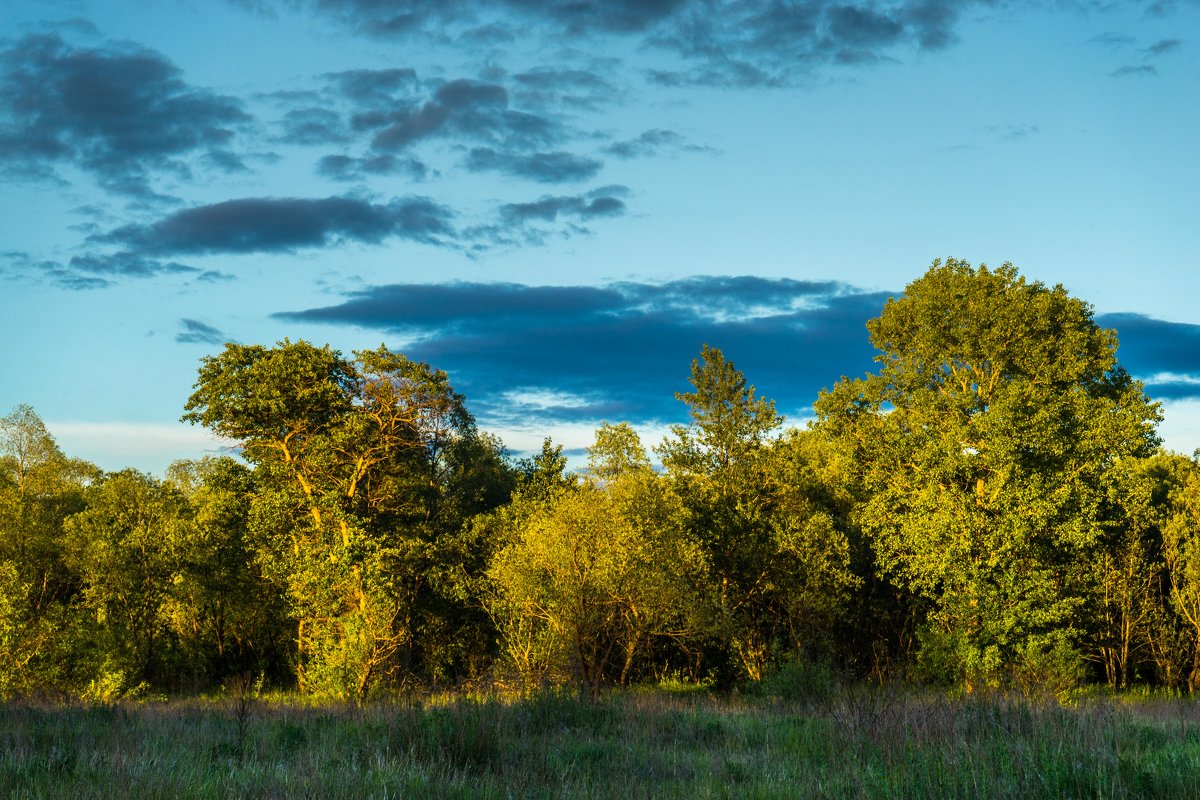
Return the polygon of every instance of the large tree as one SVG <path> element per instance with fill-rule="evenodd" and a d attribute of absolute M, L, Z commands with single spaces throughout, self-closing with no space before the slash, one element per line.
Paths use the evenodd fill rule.
<path fill-rule="evenodd" d="M 453 391 L 445 373 L 382 347 L 346 358 L 332 348 L 285 340 L 273 348 L 228 344 L 222 353 L 204 359 L 184 418 L 239 442 L 244 456 L 256 466 L 258 487 L 250 522 L 259 535 L 259 559 L 267 575 L 286 587 L 296 619 L 299 677 L 303 689 L 360 696 L 383 676 L 410 667 L 416 629 L 432 621 L 418 619 L 417 608 L 424 600 L 453 601 L 457 588 L 444 559 L 460 552 L 443 540 L 462 528 L 462 519 L 492 495 L 466 461 L 476 458 L 503 479 L 495 446 L 478 436 L 460 395 Z"/>
<path fill-rule="evenodd" d="M 843 379 L 816 402 L 820 431 L 851 453 L 869 497 L 858 514 L 885 575 L 932 606 L 922 633 L 923 659 L 931 668 L 971 685 L 1015 679 L 1069 679 L 1079 632 L 1076 622 L 1086 594 L 1091 560 L 1102 543 L 1105 473 L 1123 458 L 1147 456 L 1155 449 L 1158 409 L 1116 361 L 1116 333 L 1096 325 L 1090 305 L 1070 296 L 1063 287 L 1025 281 L 1011 264 L 992 270 L 954 259 L 937 262 L 867 325 L 879 370 L 861 379 Z"/>

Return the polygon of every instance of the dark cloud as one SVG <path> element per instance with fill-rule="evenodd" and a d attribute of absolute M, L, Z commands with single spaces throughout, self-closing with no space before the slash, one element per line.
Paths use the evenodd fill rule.
<path fill-rule="evenodd" d="M 468 169 L 473 172 L 494 171 L 543 183 L 566 183 L 583 181 L 593 177 L 603 168 L 603 163 L 598 160 L 566 152 L 538 152 L 530 154 L 503 153 L 487 148 L 475 148 L 470 151 L 466 164 Z"/>
<path fill-rule="evenodd" d="M 500 213 L 503 219 L 510 224 L 523 225 L 532 222 L 555 222 L 561 217 L 572 217 L 585 220 L 601 217 L 619 216 L 625 213 L 627 207 L 621 197 L 627 192 L 623 187 L 607 187 L 584 195 L 568 196 L 545 196 L 533 202 L 507 204 L 501 207 Z"/>
<path fill-rule="evenodd" d="M 9 176 L 54 177 L 60 164 L 72 164 L 90 173 L 108 190 L 145 199 L 161 197 L 150 187 L 153 176 L 163 172 L 186 178 L 199 158 L 219 169 L 232 172 L 245 168 L 231 147 L 237 129 L 251 121 L 237 99 L 187 85 L 177 67 L 155 51 L 128 45 L 109 45 L 87 49 L 73 47 L 57 35 L 33 35 L 9 43 L 0 50 L 0 160 Z"/>
<path fill-rule="evenodd" d="M 379 152 L 393 152 L 407 148 L 422 140 L 449 137 L 504 145 L 509 148 L 529 149 L 560 141 L 564 134 L 560 124 L 549 117 L 511 109 L 508 90 L 499 84 L 465 79 L 456 79 L 440 85 L 429 100 L 423 103 L 401 103 L 398 108 L 379 108 L 358 112 L 352 118 L 352 124 L 356 130 L 373 132 L 372 147 Z"/>
<path fill-rule="evenodd" d="M 680 55 L 687 66 L 681 69 L 665 69 L 650 73 L 651 80 L 668 85 L 712 85 L 730 87 L 780 86 L 795 84 L 825 64 L 862 65 L 892 59 L 892 52 L 907 48 L 936 51 L 956 41 L 955 27 L 962 13 L 978 3 L 968 0 L 933 0 L 893 4 L 826 2 L 776 2 L 772 0 L 722 0 L 712 3 L 695 0 L 679 12 L 678 23 L 659 27 L 651 38 L 657 44 Z"/>
<path fill-rule="evenodd" d="M 765 395 L 776 400 L 781 409 L 803 412 L 822 390 L 846 375 L 857 376 L 876 369 L 864 323 L 880 313 L 889 293 L 863 291 L 834 281 L 814 282 L 742 276 L 738 277 L 696 277 L 659 284 L 622 282 L 599 286 L 531 286 L 508 283 L 403 284 L 373 287 L 352 293 L 340 304 L 274 315 L 289 322 L 358 326 L 401 337 L 405 353 L 448 370 L 484 424 L 504 422 L 513 412 L 516 395 L 535 395 L 518 413 L 545 421 L 619 419 L 641 422 L 678 419 L 684 413 L 673 394 L 687 388 L 688 366 L 704 343 L 721 348 Z M 1098 316 L 1098 324 L 1119 330 L 1121 363 L 1135 376 L 1148 380 L 1148 393 L 1156 398 L 1200 397 L 1200 326 L 1164 322 L 1131 313 Z"/>
<path fill-rule="evenodd" d="M 1148 77 L 1157 76 L 1158 72 L 1155 66 L 1149 65 L 1127 65 L 1119 68 L 1110 73 L 1111 77 L 1120 77 L 1141 76 Z"/>
<path fill-rule="evenodd" d="M 356 158 L 344 155 L 331 155 L 321 158 L 316 167 L 316 172 L 324 177 L 340 181 L 356 181 L 379 176 L 402 175 L 419 182 L 432 176 L 433 172 L 422 160 L 411 157 L 398 157 L 389 153 L 361 158 Z"/>
<path fill-rule="evenodd" d="M 387 3 L 376 0 L 317 0 L 316 5 L 371 35 L 385 37 L 402 36 L 435 26 L 441 28 L 457 24 L 464 26 L 469 31 L 490 30 L 494 39 L 499 24 L 494 18 L 484 22 L 489 12 L 515 12 L 527 21 L 540 21 L 560 32 L 577 35 L 599 32 L 634 32 L 644 30 L 670 17 L 672 11 L 687 4 L 687 0 L 607 0 L 603 2 L 580 2 L 576 0 L 498 0 L 489 4 L 478 0 L 393 0 Z M 504 30 L 512 30 L 511 25 L 503 25 Z"/>
<path fill-rule="evenodd" d="M 898 41 L 905 33 L 905 26 L 900 19 L 871 9 L 850 5 L 834 5 L 826 11 L 828 32 L 831 37 L 849 47 L 872 47 L 882 45 L 890 45 Z"/>
<path fill-rule="evenodd" d="M 275 252 L 291 252 L 300 248 L 321 247 L 343 241 L 377 244 L 391 237 L 439 245 L 454 233 L 450 225 L 451 211 L 427 198 L 419 197 L 398 198 L 384 205 L 350 197 L 330 197 L 322 199 L 284 198 L 256 198 L 232 200 L 178 211 L 150 224 L 124 226 L 105 235 L 92 238 L 95 243 L 121 245 L 144 255 Z"/>
<path fill-rule="evenodd" d="M 625 282 L 596 287 L 553 287 L 510 284 L 411 284 L 376 287 L 353 293 L 343 304 L 275 315 L 288 321 L 356 325 L 414 338 L 405 351 L 449 371 L 484 421 L 504 415 L 510 391 L 544 391 L 563 395 L 571 401 L 542 403 L 544 417 L 643 421 L 676 418 L 682 413 L 673 392 L 687 388 L 688 366 L 704 343 L 722 348 L 766 395 L 778 399 L 782 408 L 797 409 L 809 406 L 820 388 L 831 385 L 848 369 L 855 374 L 871 368 L 871 353 L 864 322 L 879 312 L 887 296 L 861 292 L 837 283 L 742 277 L 701 277 L 661 284 Z"/>
<path fill-rule="evenodd" d="M 1116 330 L 1120 344 L 1118 352 L 1119 361 L 1132 375 L 1146 382 L 1148 394 L 1158 399 L 1176 399 L 1182 397 L 1200 398 L 1200 325 L 1164 321 L 1143 315 L 1130 313 L 1098 315 L 1097 322 L 1102 326 Z"/>
<path fill-rule="evenodd" d="M 656 82 L 675 85 L 766 86 L 792 84 L 824 63 L 861 64 L 884 60 L 893 49 L 937 50 L 956 41 L 955 30 L 963 13 L 975 7 L 993 5 L 993 0 L 909 0 L 905 2 L 846 2 L 842 0 L 609 0 L 603 3 L 574 0 L 397 0 L 314 0 L 317 7 L 370 35 L 395 37 L 420 33 L 444 40 L 499 45 L 540 34 L 555 42 L 619 36 L 657 47 L 683 61 L 679 68 L 662 67 L 649 75 Z"/>
<path fill-rule="evenodd" d="M 219 329 L 198 320 L 185 318 L 180 320 L 180 332 L 176 334 L 175 339 L 176 343 L 193 344 L 222 345 L 227 341 L 227 337 Z"/>

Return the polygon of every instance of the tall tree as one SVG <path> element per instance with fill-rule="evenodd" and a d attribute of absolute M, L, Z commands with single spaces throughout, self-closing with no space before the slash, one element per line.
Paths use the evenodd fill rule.
<path fill-rule="evenodd" d="M 64 562 L 63 521 L 84 508 L 84 491 L 101 473 L 91 464 L 64 456 L 33 407 L 21 404 L 0 420 L 0 641 L 0 694 L 27 686 L 65 686 L 64 666 L 69 660 L 64 649 L 70 643 L 64 634 L 72 603 L 79 590 L 79 581 Z"/>
<path fill-rule="evenodd" d="M 933 604 L 922 634 L 924 663 L 971 686 L 1013 679 L 1068 680 L 1076 665 L 1079 630 L 1075 621 L 1086 597 L 1090 563 L 1102 538 L 1104 475 L 1120 458 L 1148 456 L 1157 444 L 1158 409 L 1116 361 L 1116 334 L 1096 326 L 1090 306 L 1057 287 L 1027 281 L 1009 264 L 994 270 L 953 259 L 935 264 L 867 325 L 879 370 L 863 379 L 843 379 L 816 402 L 820 431 L 851 453 L 869 496 L 858 516 L 874 547 L 880 568 L 902 587 Z"/>
<path fill-rule="evenodd" d="M 704 548 L 713 574 L 709 597 L 713 638 L 726 655 L 731 654 L 745 675 L 756 681 L 761 678 L 769 656 L 776 620 L 770 612 L 767 599 L 773 551 L 770 517 L 771 495 L 766 477 L 766 443 L 783 423 L 772 402 L 758 396 L 741 371 L 718 349 L 704 345 L 700 357 L 692 361 L 690 381 L 694 391 L 677 393 L 676 398 L 687 405 L 690 424 L 672 426 L 671 433 L 656 450 L 688 510 L 693 530 Z"/>
<path fill-rule="evenodd" d="M 460 526 L 460 519 L 447 520 L 446 493 L 458 446 L 475 439 L 474 422 L 444 373 L 382 347 L 346 358 L 332 348 L 285 340 L 273 348 L 229 344 L 220 355 L 204 358 L 183 418 L 239 441 L 245 457 L 257 466 L 261 490 L 250 515 L 263 539 L 261 554 L 266 572 L 287 586 L 296 618 L 301 686 L 311 690 L 362 695 L 375 682 L 399 668 L 406 653 L 411 653 L 417 600 L 427 590 L 435 538 Z"/>

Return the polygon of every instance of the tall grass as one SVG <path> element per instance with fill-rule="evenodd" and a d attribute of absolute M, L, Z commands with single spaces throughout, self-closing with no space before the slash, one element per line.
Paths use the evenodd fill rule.
<path fill-rule="evenodd" d="M 521 700 L 459 699 L 336 707 L 307 707 L 284 699 L 162 702 L 105 706 L 10 703 L 0 708 L 0 797 L 23 798 L 458 798 L 782 798 L 786 797 L 943 798 L 1064 798 L 1200 797 L 1200 707 L 1181 698 L 1090 699 L 1070 707 L 1009 696 L 953 698 L 914 689 L 836 688 L 804 698 L 724 698 L 695 693 L 631 692 L 607 697 L 597 703 L 553 692 Z"/>

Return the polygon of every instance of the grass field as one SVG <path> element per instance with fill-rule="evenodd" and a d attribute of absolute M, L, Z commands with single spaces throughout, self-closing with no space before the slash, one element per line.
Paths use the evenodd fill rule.
<path fill-rule="evenodd" d="M 0 708 L 0 798 L 287 798 L 622 798 L 949 797 L 1046 798 L 1200 797 L 1200 706 L 1188 698 L 1092 699 L 1065 706 L 1007 696 L 957 698 L 910 689 L 889 690 L 855 687 L 800 701 L 647 691 L 613 694 L 596 703 L 557 693 L 518 700 L 434 699 L 353 707 L 311 707 L 283 698 L 164 701 L 95 706 L 10 702 Z"/>

